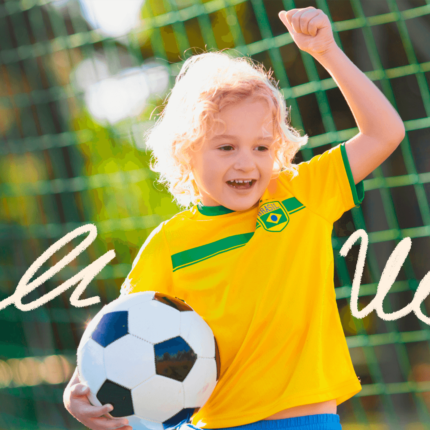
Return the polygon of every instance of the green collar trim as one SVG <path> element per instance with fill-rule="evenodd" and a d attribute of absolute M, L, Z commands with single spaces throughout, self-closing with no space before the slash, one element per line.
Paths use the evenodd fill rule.
<path fill-rule="evenodd" d="M 236 212 L 221 205 L 219 206 L 204 206 L 200 201 L 197 205 L 197 207 L 199 211 L 202 215 L 209 216 L 215 216 L 222 215 L 234 212 Z"/>

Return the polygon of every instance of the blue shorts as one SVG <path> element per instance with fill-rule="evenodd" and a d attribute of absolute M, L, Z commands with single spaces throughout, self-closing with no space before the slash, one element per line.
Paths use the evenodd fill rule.
<path fill-rule="evenodd" d="M 234 427 L 219 429 L 222 430 L 278 430 L 282 429 L 295 430 L 342 430 L 340 422 L 340 418 L 338 414 L 317 414 L 315 415 L 310 415 L 274 420 L 263 420 L 248 424 Z M 186 426 L 182 426 L 180 430 L 187 430 L 187 427 L 196 430 L 202 430 L 201 429 L 188 423 Z M 216 429 L 208 429 L 204 428 L 204 430 L 218 430 Z"/>

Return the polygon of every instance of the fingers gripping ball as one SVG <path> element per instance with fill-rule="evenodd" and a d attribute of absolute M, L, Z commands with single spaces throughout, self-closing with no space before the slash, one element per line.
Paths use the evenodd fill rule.
<path fill-rule="evenodd" d="M 77 353 L 79 378 L 89 387 L 88 398 L 93 405 L 100 406 L 108 403 L 113 405 L 112 417 L 126 417 L 134 430 L 162 430 L 176 426 L 184 420 L 188 421 L 193 414 L 206 403 L 214 389 L 218 379 L 220 368 L 218 348 L 212 331 L 208 325 L 188 304 L 174 297 L 157 292 L 142 292 L 123 296 L 104 306 L 88 325 L 83 335 Z"/>

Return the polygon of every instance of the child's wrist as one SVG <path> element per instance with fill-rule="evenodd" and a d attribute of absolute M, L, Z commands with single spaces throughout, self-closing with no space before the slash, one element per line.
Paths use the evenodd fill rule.
<path fill-rule="evenodd" d="M 322 53 L 316 54 L 312 57 L 319 62 L 327 70 L 337 66 L 335 65 L 340 65 L 345 58 L 344 57 L 348 58 L 342 49 L 334 42 L 334 44 L 330 46 L 327 50 Z"/>

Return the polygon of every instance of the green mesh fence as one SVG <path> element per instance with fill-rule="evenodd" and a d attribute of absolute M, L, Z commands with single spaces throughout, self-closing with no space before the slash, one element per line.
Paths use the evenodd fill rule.
<path fill-rule="evenodd" d="M 420 281 L 430 269 L 430 213 L 429 209 L 430 177 L 430 0 L 327 0 L 310 1 L 270 0 L 128 0 L 99 3 L 89 0 L 0 0 L 0 301 L 11 295 L 29 266 L 54 243 L 79 226 L 90 223 L 97 225 L 98 238 L 75 260 L 22 300 L 28 304 L 60 285 L 112 248 L 117 255 L 90 284 L 82 298 L 101 296 L 100 304 L 84 308 L 70 306 L 71 289 L 38 308 L 24 313 L 12 305 L 0 311 L 0 430 L 84 429 L 63 407 L 62 394 L 76 365 L 76 350 L 86 323 L 107 303 L 115 299 L 140 247 L 155 226 L 180 211 L 166 190 L 154 184 L 156 178 L 148 167 L 150 155 L 141 136 L 153 121 L 185 58 L 204 49 L 234 49 L 237 55 L 248 55 L 273 70 L 292 113 L 292 125 L 311 138 L 295 159 L 296 164 L 355 136 L 358 132 L 353 116 L 334 80 L 311 56 L 299 50 L 277 16 L 279 10 L 312 6 L 323 10 L 332 20 L 336 42 L 359 68 L 380 88 L 402 117 L 408 133 L 398 149 L 364 181 L 366 196 L 361 207 L 346 213 L 334 226 L 335 285 L 339 311 L 356 372 L 364 386 L 361 392 L 337 408 L 344 429 L 430 429 L 430 329 L 412 313 L 395 321 L 383 321 L 373 312 L 363 319 L 352 318 L 348 302 L 358 253 L 357 244 L 345 259 L 338 254 L 343 243 L 358 228 L 369 233 L 369 247 L 359 300 L 360 309 L 371 301 L 388 257 L 402 238 L 412 237 L 412 249 L 384 304 L 384 312 L 393 312 L 409 304 Z M 84 239 L 79 236 L 51 257 L 34 275 L 33 280 L 52 267 Z M 425 315 L 430 315 L 430 298 L 426 299 L 421 308 Z"/>

